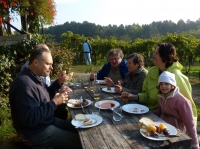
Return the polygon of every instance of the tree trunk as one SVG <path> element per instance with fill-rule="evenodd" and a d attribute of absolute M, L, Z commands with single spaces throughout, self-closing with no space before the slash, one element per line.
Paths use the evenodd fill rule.
<path fill-rule="evenodd" d="M 10 24 L 9 26 L 10 22 L 10 19 L 8 17 L 7 21 L 9 24 L 7 24 L 7 29 L 8 35 L 11 35 L 11 29 Z"/>
<path fill-rule="evenodd" d="M 3 26 L 2 28 L 3 21 L 2 23 L 3 20 L 0 16 L 0 36 L 3 36 Z"/>
<path fill-rule="evenodd" d="M 0 36 L 3 36 L 3 28 L 1 24 L 0 27 Z"/>
<path fill-rule="evenodd" d="M 28 26 L 27 21 L 27 17 L 26 16 L 28 15 L 22 16 L 21 14 L 21 22 L 22 30 L 25 30 L 23 31 L 28 32 Z"/>

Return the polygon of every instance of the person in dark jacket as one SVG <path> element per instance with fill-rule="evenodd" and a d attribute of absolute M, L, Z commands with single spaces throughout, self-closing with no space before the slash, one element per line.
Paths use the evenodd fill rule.
<path fill-rule="evenodd" d="M 61 72 L 56 80 L 46 89 L 45 85 L 42 80 L 42 76 L 44 77 L 48 76 L 53 69 L 52 65 L 53 63 L 51 53 L 47 45 L 43 44 L 39 44 L 33 50 L 30 55 L 28 68 L 24 68 L 16 77 L 12 83 L 9 92 L 9 98 L 11 109 L 11 114 L 13 122 L 13 126 L 18 134 L 23 134 L 26 139 L 33 143 L 34 147 L 46 147 L 50 146 L 54 148 L 66 148 L 70 146 L 72 148 L 81 148 L 80 140 L 76 130 L 69 121 L 66 121 L 55 117 L 54 112 L 59 104 L 65 103 L 68 98 L 68 94 L 71 90 L 66 86 L 62 84 L 65 82 L 66 76 L 66 72 Z"/>
<path fill-rule="evenodd" d="M 116 83 L 116 82 L 121 80 L 122 82 L 125 77 L 126 73 L 128 72 L 127 61 L 123 59 L 124 55 L 121 49 L 112 49 L 107 53 L 107 57 L 109 61 L 110 62 L 107 62 L 97 74 L 97 80 L 104 80 L 105 77 L 109 77 L 111 79 Z M 94 76 L 93 72 L 90 76 L 91 81 L 93 78 L 94 80 Z"/>
<path fill-rule="evenodd" d="M 144 67 L 144 59 L 142 55 L 137 53 L 132 53 L 134 54 L 130 54 L 127 59 L 128 63 L 127 65 L 128 67 L 129 72 L 126 74 L 125 78 L 122 82 L 120 81 L 117 82 L 117 84 L 113 84 L 115 83 L 109 78 L 106 78 L 105 80 L 106 84 L 110 85 L 111 86 L 115 86 L 115 92 L 117 93 L 128 92 L 133 94 L 137 94 L 141 92 L 142 92 L 142 88 L 143 82 L 148 72 Z"/>
<path fill-rule="evenodd" d="M 87 39 L 83 44 L 83 49 L 85 62 L 87 65 L 90 64 L 88 65 L 92 64 L 91 58 L 92 48 L 90 44 L 89 45 L 89 40 Z"/>

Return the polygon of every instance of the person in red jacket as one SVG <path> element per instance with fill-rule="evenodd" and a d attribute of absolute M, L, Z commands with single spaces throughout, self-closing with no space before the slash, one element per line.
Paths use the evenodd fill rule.
<path fill-rule="evenodd" d="M 199 149 L 199 143 L 198 141 L 196 128 L 194 120 L 190 101 L 179 92 L 179 88 L 176 84 L 175 75 L 167 71 L 163 71 L 158 80 L 158 84 L 157 88 L 159 89 L 158 93 L 159 99 L 159 105 L 158 109 L 153 111 L 156 115 L 160 116 L 163 120 L 185 133 L 187 132 L 192 139 L 192 143 L 191 145 L 192 149 Z"/>

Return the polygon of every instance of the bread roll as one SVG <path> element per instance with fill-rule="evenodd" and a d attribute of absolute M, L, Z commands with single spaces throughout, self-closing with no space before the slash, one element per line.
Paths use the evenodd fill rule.
<path fill-rule="evenodd" d="M 84 121 L 88 118 L 83 114 L 78 114 L 76 115 L 75 116 L 75 120 Z"/>
<path fill-rule="evenodd" d="M 148 128 L 146 127 L 150 125 L 154 125 L 154 124 L 153 120 L 147 117 L 144 117 L 140 119 L 139 122 L 139 127 L 142 128 Z"/>

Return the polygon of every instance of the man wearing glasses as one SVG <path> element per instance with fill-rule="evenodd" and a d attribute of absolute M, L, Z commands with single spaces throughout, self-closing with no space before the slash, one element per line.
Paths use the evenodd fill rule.
<path fill-rule="evenodd" d="M 125 77 L 125 75 L 128 71 L 127 65 L 127 61 L 126 61 L 123 59 L 124 55 L 121 49 L 111 49 L 107 54 L 107 59 L 108 57 L 109 62 L 107 62 L 97 74 L 97 80 L 104 80 L 105 77 L 107 77 L 113 80 L 113 82 L 117 83 L 117 81 L 123 81 L 123 80 Z M 94 79 L 94 74 L 91 74 L 90 78 L 93 79 Z"/>

